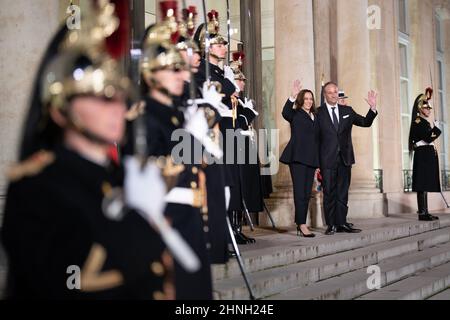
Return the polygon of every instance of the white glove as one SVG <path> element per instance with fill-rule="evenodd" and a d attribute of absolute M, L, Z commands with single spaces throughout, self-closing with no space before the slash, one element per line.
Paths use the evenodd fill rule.
<path fill-rule="evenodd" d="M 203 109 L 199 108 L 190 118 L 186 123 L 185 126 L 186 131 L 190 133 L 196 138 L 201 141 L 202 138 L 208 134 L 209 127 L 206 119 L 205 114 Z"/>
<path fill-rule="evenodd" d="M 186 109 L 184 113 L 184 114 L 186 121 L 189 121 L 195 114 L 198 108 L 197 104 L 195 103 L 191 103 Z M 190 99 L 188 102 L 192 102 Z"/>
<path fill-rule="evenodd" d="M 208 134 L 209 128 L 204 111 L 203 109 L 198 109 L 188 121 L 185 126 L 186 131 L 193 135 L 196 139 L 200 141 L 207 151 L 219 159 L 223 157 L 223 150 L 216 144 L 212 141 Z"/>
<path fill-rule="evenodd" d="M 163 212 L 166 205 L 164 198 L 167 192 L 165 183 L 161 175 L 161 170 L 153 163 L 147 163 L 144 168 L 142 168 L 139 160 L 134 157 L 127 157 L 125 160 L 125 179 L 124 183 L 125 199 L 127 205 L 139 211 L 140 214 L 144 213 L 147 221 L 150 215 L 155 219 L 163 218 Z"/>
<path fill-rule="evenodd" d="M 226 206 L 226 210 L 228 211 L 230 203 L 231 195 L 230 187 L 226 186 L 225 189 L 225 196 Z"/>
<path fill-rule="evenodd" d="M 245 131 L 243 130 L 240 132 L 242 136 L 251 137 L 249 138 L 254 138 L 254 134 L 253 130 L 247 130 Z"/>
<path fill-rule="evenodd" d="M 239 99 L 239 102 L 244 108 L 249 109 L 257 116 L 259 116 L 259 113 L 254 109 L 254 105 L 252 100 L 247 98 L 245 98 L 245 102 L 241 102 L 243 101 Z"/>
<path fill-rule="evenodd" d="M 235 81 L 235 75 L 233 71 L 230 66 L 225 65 L 224 68 L 224 77 L 230 81 L 231 82 L 232 82 L 236 89 L 236 92 L 239 93 L 240 91 L 240 90 Z"/>
<path fill-rule="evenodd" d="M 203 86 L 202 95 L 203 93 L 203 99 L 196 99 L 194 103 L 201 104 L 208 104 L 215 108 L 219 114 L 223 117 L 232 117 L 232 111 L 225 105 L 222 102 L 223 96 L 219 93 L 214 85 L 209 85 L 206 81 Z M 191 101 L 188 102 L 191 103 Z"/>
<path fill-rule="evenodd" d="M 183 268 L 189 272 L 195 272 L 199 270 L 201 266 L 200 260 L 192 249 L 181 236 L 178 231 L 172 228 L 164 217 L 163 213 L 165 206 L 164 198 L 167 192 L 166 187 L 161 175 L 161 171 L 155 163 L 149 162 L 142 168 L 139 160 L 134 157 L 127 157 L 125 160 L 125 198 L 128 205 L 133 208 L 148 221 L 159 234 L 166 245 L 174 257 L 180 264 Z"/>

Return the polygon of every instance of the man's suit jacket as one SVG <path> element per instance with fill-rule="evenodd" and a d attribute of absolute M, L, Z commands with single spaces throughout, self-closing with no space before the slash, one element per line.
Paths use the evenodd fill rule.
<path fill-rule="evenodd" d="M 341 153 L 342 159 L 346 166 L 352 166 L 355 162 L 354 152 L 352 142 L 352 131 L 353 125 L 361 127 L 370 127 L 378 114 L 370 110 L 365 117 L 358 114 L 349 106 L 338 105 L 339 111 L 339 130 L 335 129 L 332 119 L 328 111 L 326 104 L 324 104 L 318 109 L 317 116 L 320 129 L 319 142 L 320 140 L 320 163 L 321 169 L 330 169 L 334 168 L 338 159 L 339 152 Z"/>
<path fill-rule="evenodd" d="M 291 138 L 281 157 L 280 162 L 288 165 L 292 163 L 299 163 L 310 167 L 317 168 L 319 167 L 319 127 L 316 119 L 312 120 L 310 116 L 302 109 L 296 110 L 293 109 L 295 103 L 288 100 L 286 103 L 282 114 L 284 119 L 290 123 L 291 127 Z"/>

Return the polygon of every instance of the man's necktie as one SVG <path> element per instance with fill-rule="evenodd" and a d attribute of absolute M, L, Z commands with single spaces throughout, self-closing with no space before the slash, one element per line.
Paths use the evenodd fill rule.
<path fill-rule="evenodd" d="M 331 110 L 332 108 L 333 124 L 335 128 L 337 132 L 339 128 L 339 122 L 337 116 L 335 112 L 336 111 L 336 107 L 332 107 Z"/>

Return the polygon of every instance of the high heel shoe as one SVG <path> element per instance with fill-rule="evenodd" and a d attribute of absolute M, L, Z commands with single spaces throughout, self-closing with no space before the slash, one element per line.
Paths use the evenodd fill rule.
<path fill-rule="evenodd" d="M 306 233 L 305 235 L 301 229 L 300 225 L 297 225 L 297 236 L 300 236 L 306 238 L 314 238 L 315 236 L 315 234 L 311 233 L 306 235 Z"/>

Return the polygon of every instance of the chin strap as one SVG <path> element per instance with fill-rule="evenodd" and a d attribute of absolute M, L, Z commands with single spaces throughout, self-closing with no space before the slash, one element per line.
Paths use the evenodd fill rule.
<path fill-rule="evenodd" d="M 214 58 L 220 61 L 225 61 L 225 58 L 222 58 L 210 52 L 209 55 Z"/>
<path fill-rule="evenodd" d="M 115 145 L 117 141 L 110 141 L 92 132 L 85 128 L 71 116 L 70 112 L 64 111 L 62 113 L 65 117 L 67 121 L 67 125 L 66 127 L 67 129 L 71 129 L 77 132 L 89 140 L 97 144 L 109 146 Z"/>
<path fill-rule="evenodd" d="M 175 101 L 175 98 L 177 98 L 173 95 L 157 81 L 153 79 L 151 79 L 151 85 L 152 83 L 151 89 L 155 90 L 159 92 L 167 97 L 173 101 Z"/>

